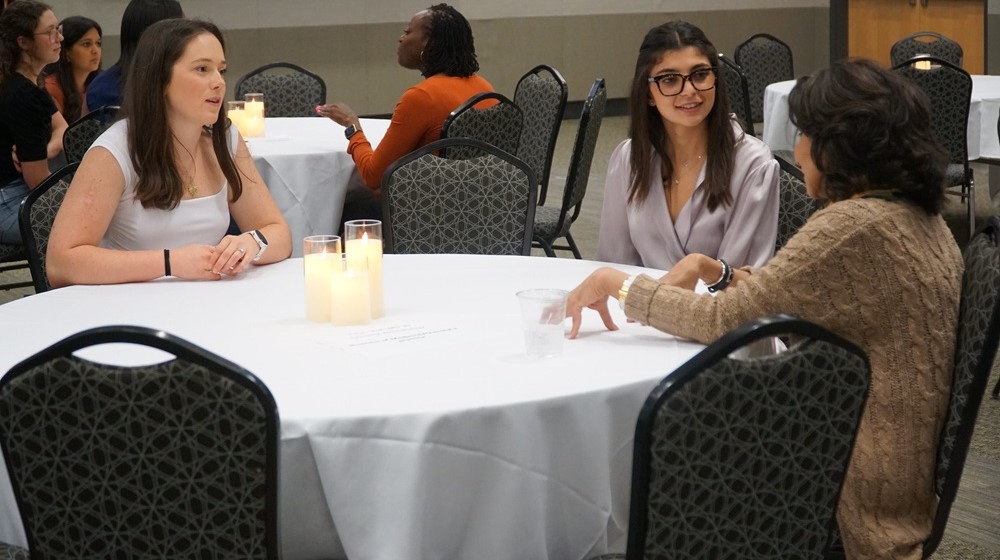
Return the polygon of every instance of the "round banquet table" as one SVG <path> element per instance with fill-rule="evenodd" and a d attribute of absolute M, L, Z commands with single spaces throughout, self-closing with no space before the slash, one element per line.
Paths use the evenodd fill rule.
<path fill-rule="evenodd" d="M 68 335 L 96 326 L 126 323 L 157 328 L 189 340 L 252 371 L 272 390 L 281 416 L 280 501 L 282 549 L 286 560 L 342 557 L 398 560 L 412 558 L 568 559 L 624 550 L 628 513 L 633 430 L 638 410 L 655 384 L 703 347 L 626 321 L 616 305 L 611 310 L 621 331 L 607 332 L 595 312 L 585 312 L 580 338 L 566 341 L 561 356 L 529 359 L 524 350 L 517 291 L 531 287 L 572 287 L 603 263 L 567 259 L 454 255 L 386 255 L 384 265 L 386 316 L 366 326 L 343 327 L 305 322 L 302 259 L 252 268 L 242 277 L 213 282 L 189 282 L 172 279 L 113 286 L 72 286 L 0 305 L 0 372 Z M 0 541 L 25 544 L 5 467 L 0 462 Z M 90 350 L 87 357 L 124 364 L 155 361 L 134 348 L 111 345 Z"/>

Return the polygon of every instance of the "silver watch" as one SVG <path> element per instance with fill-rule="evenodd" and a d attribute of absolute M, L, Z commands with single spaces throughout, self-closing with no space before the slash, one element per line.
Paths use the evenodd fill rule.
<path fill-rule="evenodd" d="M 259 248 L 258 251 L 252 260 L 255 262 L 259 261 L 262 256 L 268 247 L 268 243 L 264 235 L 258 230 L 252 230 L 248 232 L 254 240 L 258 245 Z"/>

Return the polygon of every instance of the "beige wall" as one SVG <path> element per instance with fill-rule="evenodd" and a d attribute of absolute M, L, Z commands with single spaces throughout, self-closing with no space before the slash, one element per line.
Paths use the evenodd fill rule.
<path fill-rule="evenodd" d="M 804 7 L 767 9 L 607 14 L 472 19 L 481 72 L 497 90 L 510 96 L 520 75 L 541 62 L 557 68 L 568 81 L 571 100 L 582 100 L 596 76 L 607 79 L 610 97 L 625 97 L 634 66 L 635 54 L 646 30 L 669 19 L 682 18 L 702 27 L 720 50 L 730 54 L 736 45 L 754 32 L 769 32 L 788 42 L 794 51 L 796 72 L 803 75 L 826 64 L 828 57 L 828 12 L 827 8 Z M 400 68 L 396 62 L 395 47 L 403 22 L 363 23 L 292 28 L 283 26 L 256 28 L 229 26 L 216 19 L 225 28 L 228 50 L 230 92 L 241 74 L 268 62 L 283 61 L 296 63 L 321 75 L 328 86 L 328 101 L 343 100 L 362 114 L 390 113 L 402 90 L 420 80 L 418 73 Z M 118 37 L 110 33 L 106 34 L 105 65 L 115 62 L 118 55 Z M 71 5 L 61 12 L 54 4 L 59 18 L 70 14 Z M 189 15 L 197 15 L 184 4 Z"/>

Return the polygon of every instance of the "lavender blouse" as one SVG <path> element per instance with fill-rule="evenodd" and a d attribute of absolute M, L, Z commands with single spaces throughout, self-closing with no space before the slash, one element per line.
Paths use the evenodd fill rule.
<path fill-rule="evenodd" d="M 659 181 L 661 160 L 655 154 L 651 163 L 656 167 L 650 177 L 654 183 L 646 200 L 640 205 L 627 203 L 630 180 L 630 139 L 625 139 L 613 152 L 608 165 L 599 233 L 597 259 L 601 261 L 643 266 L 667 271 L 687 254 L 700 253 L 725 260 L 734 267 L 763 265 L 774 253 L 779 204 L 778 165 L 768 148 L 761 140 L 738 131 L 730 186 L 733 202 L 716 208 L 712 213 L 708 210 L 703 186 L 708 158 L 700 171 L 694 192 L 678 215 L 676 222 L 671 221 L 664 191 Z"/>

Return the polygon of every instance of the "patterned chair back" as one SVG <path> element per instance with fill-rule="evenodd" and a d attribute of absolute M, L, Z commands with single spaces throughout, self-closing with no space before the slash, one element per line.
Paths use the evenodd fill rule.
<path fill-rule="evenodd" d="M 63 149 L 67 163 L 79 162 L 93 143 L 114 121 L 116 115 L 119 110 L 119 106 L 105 106 L 90 112 L 71 124 L 64 133 L 63 140 Z"/>
<path fill-rule="evenodd" d="M 891 66 L 897 66 L 916 56 L 923 54 L 933 56 L 947 61 L 956 66 L 962 67 L 964 55 L 961 45 L 945 36 L 935 32 L 921 31 L 912 34 L 894 43 L 890 50 Z"/>
<path fill-rule="evenodd" d="M 19 209 L 19 226 L 26 251 L 31 274 L 36 293 L 40 293 L 52 289 L 47 279 L 45 264 L 47 244 L 55 217 L 80 162 L 78 161 L 69 164 L 56 171 L 29 193 Z"/>
<path fill-rule="evenodd" d="M 524 125 L 516 155 L 531 167 L 539 183 L 538 205 L 544 205 L 553 155 L 568 96 L 568 85 L 558 71 L 548 65 L 538 65 L 520 78 L 515 88 L 514 103 L 523 111 Z"/>
<path fill-rule="evenodd" d="M 973 237 L 964 252 L 965 269 L 963 279 L 956 345 L 956 355 L 947 418 L 938 447 L 936 475 L 936 492 L 940 498 L 931 535 L 924 545 L 924 558 L 930 557 L 940 542 L 958 489 L 979 407 L 988 382 L 1000 338 L 1000 219 L 993 215 L 979 233 Z"/>
<path fill-rule="evenodd" d="M 325 104 L 327 90 L 324 80 L 318 75 L 294 64 L 283 62 L 275 62 L 260 67 L 242 76 L 237 82 L 235 88 L 235 99 L 243 99 L 246 93 L 264 93 L 265 117 L 317 117 L 315 109 L 317 105 Z"/>
<path fill-rule="evenodd" d="M 386 170 L 381 182 L 383 215 L 385 219 L 384 243 L 387 252 L 410 254 L 455 253 L 460 254 L 529 255 L 536 204 L 536 183 L 530 168 L 514 156 L 478 140 L 463 138 L 451 138 L 433 142 L 401 158 Z M 464 160 L 436 157 L 433 152 L 468 148 L 482 155 Z"/>
<path fill-rule="evenodd" d="M 958 192 L 947 191 L 967 200 L 970 239 L 975 230 L 975 202 L 973 184 L 973 174 L 968 161 L 967 130 L 973 84 L 971 77 L 965 70 L 943 59 L 930 56 L 918 56 L 893 67 L 894 71 L 910 79 L 926 94 L 929 104 L 931 123 L 936 137 L 950 157 L 945 178 L 949 187 L 958 186 Z"/>
<path fill-rule="evenodd" d="M 516 153 L 520 141 L 524 120 L 522 110 L 507 97 L 495 92 L 484 92 L 474 96 L 452 111 L 443 123 L 441 138 L 469 138 L 479 140 L 500 150 L 512 154 Z M 483 154 L 470 146 L 460 146 L 456 145 L 446 151 L 442 151 L 441 155 L 450 159 L 467 159 L 479 156 Z"/>
<path fill-rule="evenodd" d="M 548 256 L 555 256 L 554 249 L 570 249 L 578 260 L 583 258 L 569 232 L 571 225 L 579 215 L 589 181 L 591 166 L 603 119 L 607 98 L 607 91 L 604 78 L 598 78 L 593 84 L 583 106 L 573 150 L 571 157 L 561 204 L 559 208 L 539 206 L 535 216 L 534 246 L 542 248 Z M 563 247 L 554 246 L 555 240 L 566 236 L 569 245 Z"/>
<path fill-rule="evenodd" d="M 278 416 L 275 402 L 266 387 L 251 372 L 171 335 L 143 327 L 115 326 L 95 328 L 72 336 L 17 364 L 0 381 L 0 441 L 33 558 L 89 559 L 94 558 L 176 558 L 217 557 L 276 560 L 279 556 L 277 505 Z M 128 367 L 101 364 L 73 355 L 79 350 L 115 342 L 151 347 L 173 355 L 171 360 L 151 365 Z"/>
<path fill-rule="evenodd" d="M 748 80 L 751 117 L 754 123 L 763 121 L 763 102 L 765 89 L 768 84 L 794 79 L 794 72 L 792 51 L 786 43 L 771 35 L 764 33 L 754 35 L 736 47 L 734 54 L 736 64 L 743 70 Z"/>
<path fill-rule="evenodd" d="M 779 163 L 779 202 L 778 225 L 775 247 L 776 252 L 782 248 L 787 242 L 806 222 L 811 215 L 822 207 L 823 201 L 812 198 L 808 195 L 804 182 L 801 171 L 788 161 L 778 156 L 774 157 Z"/>
<path fill-rule="evenodd" d="M 755 135 L 754 124 L 750 103 L 748 79 L 742 69 L 730 58 L 719 52 L 719 77 L 724 86 L 730 105 L 731 110 L 735 113 L 744 131 L 751 136 Z"/>
<path fill-rule="evenodd" d="M 626 559 L 673 559 L 822 558 L 829 542 L 841 487 L 868 390 L 870 371 L 868 359 L 858 347 L 811 323 L 784 315 L 755 320 L 725 335 L 664 379 L 651 393 L 640 411 L 635 434 L 630 517 Z M 743 360 L 729 357 L 735 351 L 761 338 L 792 334 L 802 340 L 780 354 Z"/>

